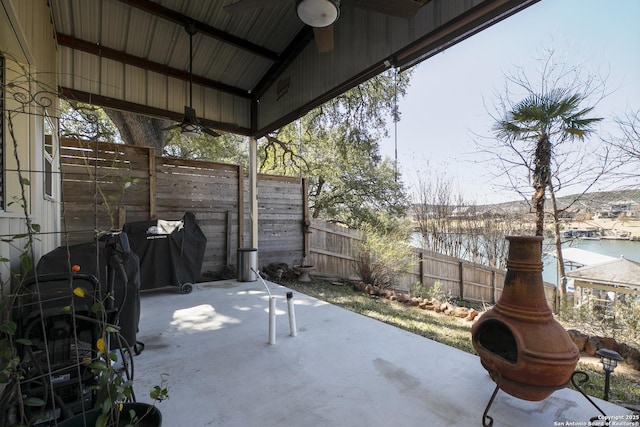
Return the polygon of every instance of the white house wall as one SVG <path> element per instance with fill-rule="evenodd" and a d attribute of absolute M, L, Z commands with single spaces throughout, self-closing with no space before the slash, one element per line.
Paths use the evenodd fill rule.
<path fill-rule="evenodd" d="M 53 159 L 53 199 L 47 199 L 44 194 L 44 106 L 53 118 L 57 117 L 57 55 L 50 9 L 46 0 L 0 0 L 0 24 L 1 30 L 0 51 L 4 57 L 6 71 L 5 84 L 15 83 L 16 88 L 5 88 L 6 109 L 2 113 L 5 119 L 3 150 L 4 155 L 5 205 L 0 211 L 0 235 L 6 239 L 26 231 L 23 204 L 11 201 L 22 199 L 17 164 L 28 182 L 25 186 L 26 209 L 33 223 L 39 225 L 41 233 L 35 237 L 33 250 L 36 260 L 43 254 L 60 244 L 60 190 L 58 161 Z M 10 263 L 0 263 L 1 286 L 6 287 L 10 282 L 10 272 L 21 273 L 18 257 L 22 251 L 24 240 L 17 240 L 11 243 L 0 242 L 0 257 L 9 259 Z M 21 92 L 27 97 L 25 102 L 18 101 L 12 94 Z M 9 118 L 13 126 L 13 138 L 9 131 Z M 57 120 L 54 120 L 54 133 L 57 133 Z M 59 147 L 55 146 L 53 151 L 58 153 Z"/>

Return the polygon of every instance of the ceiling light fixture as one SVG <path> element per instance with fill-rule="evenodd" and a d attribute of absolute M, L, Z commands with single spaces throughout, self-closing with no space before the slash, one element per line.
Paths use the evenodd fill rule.
<path fill-rule="evenodd" d="M 297 14 L 301 21 L 312 27 L 326 27 L 334 23 L 339 18 L 339 0 L 298 0 L 296 8 Z"/>
<path fill-rule="evenodd" d="M 193 124 L 188 123 L 181 126 L 181 134 L 182 136 L 193 137 L 198 137 L 202 135 L 200 126 Z"/>

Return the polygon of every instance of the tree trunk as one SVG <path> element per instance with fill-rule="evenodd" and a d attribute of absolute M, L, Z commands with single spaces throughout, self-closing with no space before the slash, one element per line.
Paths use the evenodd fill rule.
<path fill-rule="evenodd" d="M 532 199 L 532 203 L 535 209 L 536 215 L 536 236 L 544 236 L 544 216 L 545 194 L 545 190 L 550 184 L 551 145 L 547 134 L 545 132 L 539 140 L 536 147 L 534 165 L 533 180 L 534 194 Z"/>
<path fill-rule="evenodd" d="M 323 188 L 325 182 L 323 178 L 322 177 L 318 177 L 318 182 L 314 195 L 314 199 L 316 200 L 316 204 L 314 204 L 312 215 L 313 220 L 314 219 L 318 219 L 320 215 L 322 208 L 319 204 L 318 202 L 320 193 L 322 192 L 322 186 Z"/>
<path fill-rule="evenodd" d="M 564 307 L 567 293 L 564 261 L 562 251 L 562 247 L 559 216 L 554 190 L 552 184 L 549 187 L 549 193 L 552 205 L 552 211 L 554 223 L 554 234 L 557 257 L 558 274 L 560 279 L 561 287 L 560 286 L 561 294 L 561 306 Z"/>
<path fill-rule="evenodd" d="M 165 129 L 173 123 L 168 120 L 155 118 L 108 108 L 104 108 L 105 112 L 119 130 L 122 139 L 125 144 L 152 147 L 156 149 L 156 155 L 161 156 L 168 137 L 169 131 Z"/>

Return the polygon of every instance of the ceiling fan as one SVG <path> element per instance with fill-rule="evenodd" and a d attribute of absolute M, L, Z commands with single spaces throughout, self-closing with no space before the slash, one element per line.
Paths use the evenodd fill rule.
<path fill-rule="evenodd" d="M 216 137 L 220 136 L 220 134 L 202 124 L 197 117 L 195 109 L 192 107 L 193 91 L 193 51 L 192 40 L 197 31 L 193 22 L 189 22 L 184 25 L 186 31 L 189 35 L 189 105 L 185 107 L 185 111 L 184 116 L 181 122 L 164 129 L 167 130 L 179 128 L 183 136 L 196 137 L 201 136 L 203 132 L 209 135 Z"/>
<path fill-rule="evenodd" d="M 419 8 L 431 0 L 308 0 L 295 0 L 296 13 L 302 22 L 313 27 L 316 44 L 320 52 L 328 52 L 333 50 L 333 25 L 339 17 L 341 3 L 350 1 L 356 6 L 389 15 L 409 19 L 416 15 Z M 240 0 L 223 7 L 229 13 L 242 13 L 261 8 L 273 6 L 286 1 L 290 2 L 293 0 Z"/>

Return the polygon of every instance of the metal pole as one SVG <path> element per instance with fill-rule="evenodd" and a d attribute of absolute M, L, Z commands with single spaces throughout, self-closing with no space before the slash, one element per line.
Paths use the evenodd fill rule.
<path fill-rule="evenodd" d="M 605 377 L 604 396 L 604 400 L 607 401 L 609 400 L 610 384 L 610 377 L 611 373 L 609 370 L 605 370 Z"/>

